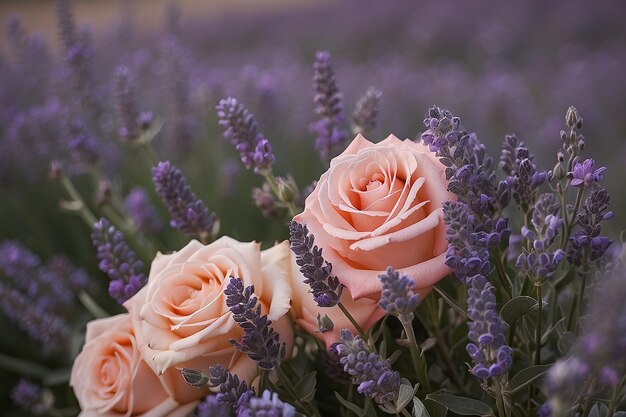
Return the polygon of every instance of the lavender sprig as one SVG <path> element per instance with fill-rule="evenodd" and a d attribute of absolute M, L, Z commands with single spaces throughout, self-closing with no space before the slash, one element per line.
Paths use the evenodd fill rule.
<path fill-rule="evenodd" d="M 231 339 L 230 342 L 239 350 L 245 353 L 252 359 L 256 361 L 259 367 L 266 369 L 273 369 L 279 365 L 285 355 L 286 344 L 279 341 L 279 336 L 271 326 L 272 322 L 267 316 L 261 314 L 261 305 L 254 293 L 254 286 L 244 287 L 242 279 L 232 277 L 224 292 L 227 306 L 233 314 L 233 318 L 244 331 L 241 342 Z"/>
<path fill-rule="evenodd" d="M 209 382 L 210 386 L 218 388 L 219 392 L 216 396 L 218 403 L 231 407 L 236 411 L 242 405 L 247 403 L 250 397 L 254 395 L 254 391 L 248 387 L 245 381 L 240 381 L 238 376 L 230 373 L 222 365 L 218 365 L 209 368 L 210 377 Z"/>
<path fill-rule="evenodd" d="M 291 251 L 296 255 L 296 262 L 305 278 L 304 282 L 310 286 L 314 299 L 320 307 L 332 307 L 339 304 L 343 288 L 336 276 L 332 276 L 332 265 L 323 259 L 322 249 L 314 245 L 314 236 L 310 234 L 307 227 L 296 222 L 292 221 L 289 226 Z"/>
<path fill-rule="evenodd" d="M 111 281 L 108 290 L 110 296 L 120 304 L 122 304 L 136 293 L 146 284 L 147 280 L 145 275 L 142 271 L 143 263 L 137 259 L 135 254 L 129 247 L 125 241 L 123 234 L 108 222 L 108 220 L 102 218 L 94 224 L 94 229 L 92 233 L 92 241 L 97 250 L 97 255 L 100 270 L 108 275 Z"/>
<path fill-rule="evenodd" d="M 492 286 L 483 275 L 477 275 L 472 278 L 467 298 L 468 310 L 468 317 L 472 320 L 468 324 L 469 331 L 468 336 L 473 343 L 469 343 L 466 348 L 476 365 L 472 368 L 471 373 L 482 379 L 499 376 L 506 372 L 512 364 L 512 349 L 505 344 L 504 331 L 509 327 L 499 317 L 496 310 L 496 301 Z"/>
<path fill-rule="evenodd" d="M 266 389 L 260 397 L 251 397 L 247 403 L 241 405 L 237 410 L 236 417 L 295 417 L 296 411 L 293 406 L 280 400 L 277 393 L 273 393 Z"/>
<path fill-rule="evenodd" d="M 379 305 L 386 313 L 398 316 L 401 322 L 411 322 L 414 316 L 414 312 L 421 300 L 418 293 L 417 295 L 412 289 L 416 283 L 405 275 L 400 276 L 400 273 L 389 267 L 386 273 L 378 276 L 382 284 L 382 290 Z"/>
<path fill-rule="evenodd" d="M 275 159 L 270 143 L 261 132 L 259 132 L 258 125 L 253 115 L 236 99 L 232 97 L 220 100 L 216 108 L 220 126 L 224 129 L 224 137 L 239 151 L 240 159 L 247 169 L 253 168 L 255 173 L 264 175 L 271 171 L 271 167 Z"/>
<path fill-rule="evenodd" d="M 127 143 L 133 143 L 139 139 L 142 130 L 146 130 L 146 126 L 140 125 L 140 114 L 137 108 L 136 99 L 135 87 L 128 68 L 123 65 L 115 69 L 114 78 L 114 86 L 118 124 L 118 134 L 123 141 Z"/>
<path fill-rule="evenodd" d="M 380 355 L 376 353 L 370 352 L 365 343 L 359 336 L 353 336 L 349 330 L 345 329 L 341 331 L 341 339 L 339 343 L 335 345 L 335 349 L 344 368 L 344 371 L 350 375 L 354 384 L 357 384 L 357 391 L 362 394 L 370 397 L 375 400 L 378 404 L 392 403 L 397 400 L 400 384 L 400 374 L 392 369 L 388 360 L 383 361 Z"/>
<path fill-rule="evenodd" d="M 40 386 L 26 379 L 21 378 L 18 383 L 11 391 L 10 395 L 11 399 L 15 404 L 32 413 L 35 415 L 43 415 L 48 411 L 49 405 L 44 403 L 42 390 Z"/>
<path fill-rule="evenodd" d="M 173 228 L 178 229 L 189 236 L 197 236 L 204 242 L 209 242 L 214 233 L 217 225 L 217 217 L 215 213 L 210 214 L 202 200 L 198 199 L 189 186 L 180 169 L 172 165 L 168 160 L 164 162 L 160 162 L 152 169 L 152 178 L 156 191 L 166 206 L 172 218 L 170 224 Z"/>
<path fill-rule="evenodd" d="M 547 173 L 537 170 L 533 157 L 523 142 L 518 140 L 515 135 L 507 135 L 502 146 L 502 151 L 500 161 L 500 166 L 508 176 L 506 181 L 512 191 L 512 195 L 516 202 L 526 213 L 535 202 L 538 188 L 547 180 Z"/>
<path fill-rule="evenodd" d="M 163 222 L 152 203 L 146 190 L 140 187 L 134 187 L 125 198 L 125 204 L 132 219 L 134 224 L 141 233 L 146 234 L 154 234 L 159 232 L 163 226 Z"/>
<path fill-rule="evenodd" d="M 208 395 L 199 403 L 193 416 L 196 417 L 230 417 L 231 415 L 226 405 L 219 402 L 216 395 Z"/>
<path fill-rule="evenodd" d="M 568 176 L 571 180 L 571 185 L 575 187 L 579 187 L 581 186 L 588 187 L 601 181 L 603 177 L 603 172 L 608 168 L 604 167 L 596 168 L 594 159 L 587 159 L 582 162 L 575 162 L 572 172 L 568 172 Z"/>
<path fill-rule="evenodd" d="M 343 106 L 343 95 L 340 93 L 336 83 L 334 67 L 330 53 L 326 51 L 317 51 L 315 55 L 313 84 L 315 92 L 314 97 L 315 109 L 315 113 L 322 117 L 320 120 L 311 124 L 309 130 L 317 135 L 315 142 L 315 147 L 324 160 L 329 160 L 340 153 L 345 147 L 348 136 L 348 132 L 340 127 L 344 119 Z"/>
<path fill-rule="evenodd" d="M 369 87 L 365 93 L 357 102 L 352 116 L 353 128 L 353 133 L 356 134 L 360 133 L 365 134 L 371 133 L 376 128 L 378 120 L 379 108 L 380 101 L 383 93 L 373 87 Z"/>

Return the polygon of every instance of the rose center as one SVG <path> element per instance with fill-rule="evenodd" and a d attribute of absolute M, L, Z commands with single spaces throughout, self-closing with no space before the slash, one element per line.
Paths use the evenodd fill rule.
<path fill-rule="evenodd" d="M 119 365 L 115 359 L 111 358 L 104 359 L 100 369 L 100 379 L 103 386 L 110 386 L 114 384 L 118 376 L 119 372 Z"/>
<path fill-rule="evenodd" d="M 374 190 L 380 187 L 384 183 L 385 179 L 384 175 L 380 173 L 375 173 L 369 178 L 360 178 L 358 185 L 360 191 L 369 191 Z"/>

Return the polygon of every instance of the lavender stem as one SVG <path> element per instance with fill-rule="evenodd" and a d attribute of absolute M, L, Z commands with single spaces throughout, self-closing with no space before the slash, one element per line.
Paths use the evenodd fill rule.
<path fill-rule="evenodd" d="M 414 368 L 415 371 L 422 386 L 428 391 L 431 389 L 430 382 L 428 377 L 427 364 L 423 355 L 418 346 L 416 338 L 411 321 L 400 320 L 409 342 L 409 347 Z"/>
<path fill-rule="evenodd" d="M 302 403 L 295 392 L 293 388 L 293 384 L 285 373 L 280 366 L 274 368 L 278 377 L 281 381 L 286 389 L 292 397 L 297 405 L 304 414 L 310 416 L 321 417 L 316 407 L 308 407 L 309 403 Z"/>
<path fill-rule="evenodd" d="M 338 304 L 337 304 L 344 314 L 355 328 L 361 337 L 364 341 L 369 340 L 369 339 L 365 334 L 362 328 L 361 327 L 352 316 L 346 308 L 340 301 Z"/>
<path fill-rule="evenodd" d="M 97 319 L 109 317 L 110 315 L 84 290 L 78 294 L 78 298 L 81 303 L 86 310 L 91 313 L 93 317 Z"/>
<path fill-rule="evenodd" d="M 270 171 L 263 174 L 264 177 L 270 188 L 275 196 L 280 199 L 279 191 L 277 186 L 276 179 L 272 171 Z M 286 203 L 291 217 L 295 217 L 298 213 L 298 211 L 295 206 L 293 202 L 289 201 Z"/>
<path fill-rule="evenodd" d="M 540 359 L 541 343 L 541 338 L 542 304 L 543 304 L 542 297 L 541 285 L 536 285 L 537 302 L 538 304 L 537 323 L 535 335 L 535 365 L 539 365 L 541 363 Z"/>
<path fill-rule="evenodd" d="M 72 200 L 76 205 L 76 208 L 74 209 L 87 224 L 90 229 L 97 220 L 95 216 L 88 207 L 85 202 L 81 195 L 75 187 L 70 179 L 66 175 L 62 175 L 60 179 L 62 185 L 66 191 L 70 196 Z"/>

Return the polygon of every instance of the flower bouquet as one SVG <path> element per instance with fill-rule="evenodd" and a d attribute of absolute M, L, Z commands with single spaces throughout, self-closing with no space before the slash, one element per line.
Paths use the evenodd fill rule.
<path fill-rule="evenodd" d="M 61 0 L 58 15 L 69 71 L 77 82 L 72 104 L 65 109 L 72 158 L 80 163 L 68 169 L 61 156 L 50 163 L 49 176 L 59 187 L 62 209 L 77 216 L 91 231 L 92 253 L 107 281 L 109 298 L 103 301 L 86 273 L 61 255 L 43 261 L 18 242 L 6 240 L 0 246 L 0 310 L 48 354 L 69 355 L 71 367 L 54 369 L 1 354 L 2 367 L 25 377 L 10 389 L 13 402 L 32 414 L 58 416 L 283 416 L 502 416 L 618 416 L 626 414 L 626 275 L 622 245 L 609 238 L 604 226 L 613 216 L 608 192 L 602 188 L 604 170 L 585 154 L 582 118 L 574 106 L 567 109 L 558 149 L 545 149 L 555 154 L 555 165 L 548 170 L 539 167 L 529 147 L 514 135 L 507 135 L 499 150 L 491 150 L 451 112 L 433 105 L 415 131 L 417 137 L 403 140 L 391 134 L 379 142 L 366 139 L 376 127 L 382 93 L 371 87 L 357 102 L 348 127 L 330 53 L 321 50 L 313 57 L 314 106 L 319 119 L 308 127 L 325 168 L 303 187 L 290 172 L 275 172 L 278 157 L 253 114 L 235 97 L 221 99 L 214 110 L 230 154 L 238 153 L 241 164 L 259 177 L 252 201 L 283 238 L 275 240 L 263 235 L 239 240 L 237 223 L 226 224 L 195 194 L 182 169 L 172 162 L 176 156 L 155 146 L 164 129 L 172 129 L 183 145 L 193 130 L 181 95 L 172 126 L 167 126 L 150 112 L 139 112 L 132 71 L 123 66 L 114 72 L 115 129 L 109 129 L 90 78 L 88 41 L 75 29 L 71 8 Z M 94 133 L 116 137 L 136 180 L 122 183 L 103 162 L 104 148 L 96 149 Z M 178 53 L 174 33 L 162 46 L 169 54 Z M 166 210 L 170 220 L 166 233 L 159 212 Z M 311 156 L 299 152 L 292 163 L 304 163 Z M 178 59 L 170 60 L 171 71 L 180 71 Z"/>

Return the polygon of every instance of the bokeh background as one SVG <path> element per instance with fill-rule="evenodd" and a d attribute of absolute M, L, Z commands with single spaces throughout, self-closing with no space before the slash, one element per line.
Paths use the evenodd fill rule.
<path fill-rule="evenodd" d="M 119 65 L 127 66 L 135 81 L 139 109 L 153 112 L 163 127 L 153 142 L 161 160 L 168 159 L 182 168 L 196 194 L 221 217 L 221 232 L 242 240 L 271 240 L 286 238 L 284 223 L 265 219 L 251 201 L 251 187 L 261 185 L 261 179 L 241 167 L 235 151 L 223 138 L 213 109 L 220 99 L 233 94 L 254 113 L 263 132 L 272 144 L 277 157 L 276 174 L 292 173 L 302 187 L 318 177 L 326 164 L 315 156 L 309 125 L 314 119 L 311 78 L 314 52 L 323 49 L 332 52 L 347 117 L 353 112 L 355 102 L 371 85 L 383 92 L 378 126 L 370 139 L 379 140 L 391 133 L 403 138 L 417 138 L 423 129 L 422 119 L 433 103 L 461 117 L 464 126 L 479 135 L 497 160 L 505 134 L 514 133 L 529 145 L 540 167 L 547 170 L 554 166 L 566 109 L 573 104 L 584 118 L 585 154 L 608 168 L 603 184 L 611 192 L 614 216 L 609 234 L 616 239 L 626 224 L 624 182 L 626 155 L 626 3 L 619 1 L 593 2 L 578 0 L 503 2 L 480 0 L 469 2 L 394 0 L 364 0 L 160 1 L 106 2 L 97 0 L 72 2 L 83 56 L 84 94 L 89 95 L 90 105 L 79 108 L 82 118 L 88 119 L 94 154 L 113 185 L 124 196 L 135 186 L 144 186 L 163 220 L 167 213 L 154 194 L 148 170 L 140 162 L 138 153 L 118 142 L 112 74 Z M 60 252 L 96 279 L 95 295 L 106 293 L 106 279 L 99 273 L 87 226 L 80 219 L 59 209 L 59 199 L 67 197 L 59 184 L 46 176 L 51 159 L 61 161 L 83 194 L 91 201 L 96 187 L 74 150 L 67 122 L 73 115 L 77 73 L 68 62 L 68 51 L 60 39 L 53 1 L 4 1 L 0 3 L 0 19 L 6 23 L 0 43 L 0 240 L 17 239 L 44 260 Z M 47 366 L 62 368 L 71 364 L 72 354 L 44 357 L 12 322 L 1 318 L 0 337 L 0 353 L 26 356 Z M 175 250 L 185 241 L 166 226 L 156 234 L 161 250 Z M 8 390 L 16 377 L 0 369 L 0 406 L 8 404 Z"/>

